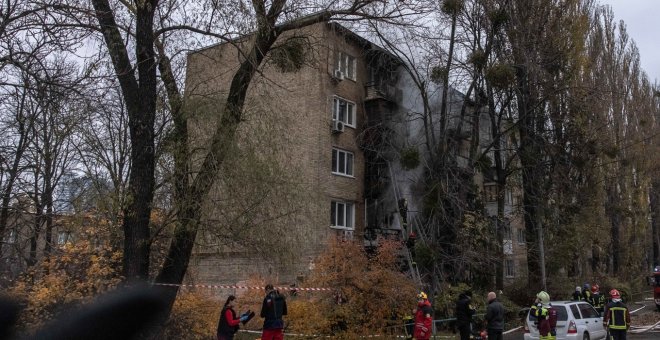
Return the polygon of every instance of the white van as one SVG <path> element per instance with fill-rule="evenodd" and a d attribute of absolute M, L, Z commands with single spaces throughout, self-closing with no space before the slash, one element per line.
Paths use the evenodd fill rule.
<path fill-rule="evenodd" d="M 606 331 L 603 325 L 603 319 L 595 309 L 588 303 L 581 301 L 551 301 L 550 304 L 557 312 L 556 340 L 563 340 L 565 339 L 574 340 L 606 339 Z M 536 323 L 536 317 L 527 312 L 525 320 L 525 329 L 524 340 L 538 340 L 540 336 Z"/>

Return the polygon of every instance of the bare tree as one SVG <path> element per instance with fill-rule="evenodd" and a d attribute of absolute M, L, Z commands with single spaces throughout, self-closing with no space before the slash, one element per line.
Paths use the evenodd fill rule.
<path fill-rule="evenodd" d="M 96 210 L 104 215 L 113 226 L 120 226 L 122 212 L 125 207 L 128 198 L 126 193 L 129 176 L 131 148 L 128 127 L 128 119 L 123 99 L 119 90 L 109 81 L 106 89 L 88 89 L 85 93 L 88 103 L 88 111 L 77 128 L 76 149 L 78 153 L 80 170 L 90 179 L 99 199 L 95 204 Z M 120 242 L 121 234 L 118 230 L 116 235 L 111 242 Z"/>
<path fill-rule="evenodd" d="M 43 227 L 44 233 L 44 255 L 48 256 L 52 248 L 52 237 L 55 209 L 54 195 L 62 177 L 66 173 L 72 168 L 73 156 L 72 135 L 78 122 L 77 114 L 79 101 L 76 97 L 76 93 L 68 84 L 75 83 L 77 66 L 66 61 L 57 59 L 51 63 L 47 63 L 48 69 L 41 72 L 40 78 L 47 81 L 43 83 L 36 83 L 30 94 L 30 100 L 34 121 L 31 132 L 32 138 L 29 148 L 30 158 L 30 175 L 34 190 L 31 194 L 34 200 L 36 213 L 31 241 L 30 252 L 28 263 L 33 266 L 37 260 L 37 241 Z"/>

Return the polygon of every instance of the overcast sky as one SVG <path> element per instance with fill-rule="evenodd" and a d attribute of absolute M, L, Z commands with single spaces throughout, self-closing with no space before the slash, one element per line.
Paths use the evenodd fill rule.
<path fill-rule="evenodd" d="M 612 7 L 616 21 L 624 20 L 629 35 L 635 42 L 639 49 L 640 57 L 642 66 L 652 82 L 660 83 L 660 23 L 657 21 L 660 16 L 660 0 L 598 0 L 603 4 L 608 4 Z"/>

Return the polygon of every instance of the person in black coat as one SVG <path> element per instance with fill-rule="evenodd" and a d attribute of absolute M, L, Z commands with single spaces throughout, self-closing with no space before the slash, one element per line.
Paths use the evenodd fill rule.
<path fill-rule="evenodd" d="M 260 316 L 265 319 L 261 338 L 263 340 L 283 340 L 283 333 L 284 325 L 283 316 L 287 315 L 287 306 L 285 298 L 274 288 L 272 284 L 266 284 L 266 290 L 267 294 L 263 301 Z"/>
<path fill-rule="evenodd" d="M 234 334 L 238 331 L 240 322 L 243 321 L 247 321 L 248 317 L 247 315 L 241 315 L 240 318 L 237 318 L 236 313 L 234 309 L 234 302 L 237 298 L 231 294 L 227 299 L 222 309 L 218 325 L 217 332 L 217 340 L 233 340 Z"/>
<path fill-rule="evenodd" d="M 485 319 L 487 323 L 488 340 L 503 340 L 504 319 L 505 311 L 503 306 L 496 298 L 496 292 L 489 292 L 487 297 L 488 305 L 486 314 Z"/>
<path fill-rule="evenodd" d="M 458 329 L 460 334 L 461 340 L 469 340 L 471 331 L 472 317 L 476 311 L 471 304 L 472 293 L 471 291 L 467 291 L 460 294 L 458 299 L 456 303 L 456 309 L 455 313 L 456 319 L 456 325 Z"/>

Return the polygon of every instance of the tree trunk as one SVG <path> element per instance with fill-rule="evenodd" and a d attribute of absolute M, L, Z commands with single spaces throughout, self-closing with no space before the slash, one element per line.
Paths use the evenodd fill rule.
<path fill-rule="evenodd" d="M 619 271 L 620 257 L 621 248 L 620 247 L 620 238 L 621 216 L 619 204 L 619 199 L 617 191 L 617 184 L 615 180 L 613 183 L 608 183 L 607 193 L 606 210 L 610 220 L 611 250 L 610 256 L 611 260 L 611 274 L 617 275 Z"/>
<path fill-rule="evenodd" d="M 19 174 L 19 167 L 28 143 L 27 135 L 32 129 L 32 120 L 31 118 L 27 127 L 26 125 L 24 112 L 25 106 L 25 102 L 27 95 L 27 90 L 23 90 L 21 97 L 19 106 L 16 114 L 18 127 L 19 137 L 11 167 L 7 172 L 8 176 L 6 180 L 4 189 L 2 192 L 2 200 L 0 204 L 0 237 L 2 237 L 6 230 L 9 217 L 9 206 L 14 186 Z"/>
<path fill-rule="evenodd" d="M 177 206 L 179 210 L 178 222 L 175 228 L 174 235 L 162 268 L 156 280 L 157 283 L 181 284 L 186 273 L 197 233 L 201 220 L 201 205 L 214 183 L 217 176 L 217 170 L 224 161 L 232 143 L 235 139 L 235 135 L 240 123 L 249 85 L 266 54 L 279 36 L 273 29 L 275 22 L 265 23 L 260 23 L 260 28 L 257 32 L 254 44 L 246 59 L 241 64 L 233 78 L 226 103 L 216 130 L 211 139 L 209 150 L 191 186 L 187 188 L 186 193 L 178 198 Z M 163 289 L 168 306 L 166 315 L 171 310 L 178 291 L 178 287 L 168 287 Z M 182 139 L 176 141 L 180 146 L 179 151 L 187 150 L 187 140 Z M 182 171 L 188 155 L 180 155 L 185 158 L 176 161 Z M 187 134 L 182 131 L 178 131 L 174 134 L 181 138 L 187 138 Z M 185 126 L 179 125 L 180 129 Z"/>
<path fill-rule="evenodd" d="M 156 106 L 156 66 L 154 44 L 153 20 L 158 0 L 137 1 L 135 26 L 136 62 L 139 84 L 137 80 L 112 10 L 107 0 L 91 0 L 98 20 L 120 84 L 128 112 L 131 144 L 131 168 L 127 192 L 128 202 L 124 208 L 122 225 L 124 236 L 123 273 L 127 281 L 148 279 L 150 246 L 149 235 L 149 227 L 155 183 L 154 173 L 155 163 L 154 140 L 154 126 Z"/>
<path fill-rule="evenodd" d="M 545 285 L 542 273 L 544 272 L 540 241 L 542 232 L 539 228 L 540 216 L 540 204 L 541 172 L 539 166 L 541 154 L 540 142 L 536 129 L 537 121 L 536 113 L 533 107 L 529 84 L 529 71 L 521 62 L 517 68 L 516 76 L 518 81 L 518 102 L 520 122 L 519 124 L 520 140 L 519 152 L 522 169 L 523 204 L 524 220 L 527 237 L 528 279 L 530 286 L 539 288 Z"/>
<path fill-rule="evenodd" d="M 652 254 L 653 258 L 652 259 L 654 267 L 660 265 L 660 180 L 655 179 L 652 184 L 650 190 L 650 207 L 651 215 L 652 237 L 652 248 L 653 246 Z"/>

